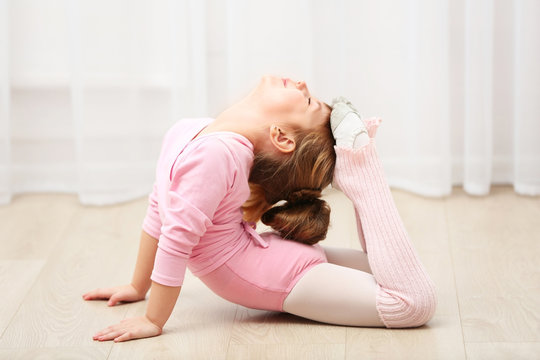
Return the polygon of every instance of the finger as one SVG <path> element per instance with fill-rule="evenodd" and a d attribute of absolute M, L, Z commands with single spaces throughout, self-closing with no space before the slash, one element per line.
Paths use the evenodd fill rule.
<path fill-rule="evenodd" d="M 109 306 L 113 306 L 117 304 L 117 302 L 121 301 L 121 295 L 117 293 L 111 296 L 107 304 Z"/>
<path fill-rule="evenodd" d="M 121 335 L 115 338 L 114 341 L 115 342 L 121 342 L 133 339 L 134 337 L 131 332 L 126 332 Z"/>
<path fill-rule="evenodd" d="M 112 289 L 103 289 L 99 288 L 101 289 L 96 289 L 87 293 L 83 295 L 83 299 L 87 300 L 106 299 L 110 298 L 110 297 L 113 293 Z"/>
<path fill-rule="evenodd" d="M 109 331 L 105 329 L 103 330 L 102 330 L 98 332 L 93 335 L 93 339 L 96 340 L 100 337 L 104 335 L 109 332 Z"/>
<path fill-rule="evenodd" d="M 112 340 L 125 333 L 125 330 L 121 329 L 122 330 L 113 330 L 97 337 L 97 340 L 101 341 L 105 341 Z"/>
<path fill-rule="evenodd" d="M 97 294 L 99 289 L 95 289 L 93 290 L 88 292 L 84 294 L 83 293 L 83 298 L 86 299 L 90 299 L 95 298 L 95 297 Z"/>
<path fill-rule="evenodd" d="M 94 338 L 98 338 L 99 337 L 104 336 L 114 331 L 116 331 L 120 330 L 117 326 L 119 325 L 111 325 L 99 331 L 93 335 Z"/>

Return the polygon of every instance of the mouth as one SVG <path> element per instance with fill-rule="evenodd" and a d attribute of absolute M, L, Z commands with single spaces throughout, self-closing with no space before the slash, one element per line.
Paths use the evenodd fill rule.
<path fill-rule="evenodd" d="M 283 78 L 282 79 L 284 87 L 288 86 L 287 85 L 287 79 Z"/>

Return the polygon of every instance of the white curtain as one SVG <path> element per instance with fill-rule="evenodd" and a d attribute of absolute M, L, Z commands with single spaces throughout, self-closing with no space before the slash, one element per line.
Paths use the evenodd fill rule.
<path fill-rule="evenodd" d="M 488 194 L 492 184 L 511 183 L 519 194 L 540 195 L 540 2 L 536 0 L 442 0 L 326 1 L 180 0 L 0 0 L 0 203 L 8 203 L 13 194 L 25 192 L 76 192 L 84 204 L 109 204 L 145 195 L 150 191 L 163 133 L 181 117 L 214 116 L 250 90 L 262 75 L 268 73 L 306 80 L 312 93 L 329 103 L 334 96 L 348 96 L 366 117 L 379 116 L 384 119 L 378 135 L 379 151 L 391 185 L 431 197 L 450 194 L 452 185 L 461 184 L 471 194 Z"/>

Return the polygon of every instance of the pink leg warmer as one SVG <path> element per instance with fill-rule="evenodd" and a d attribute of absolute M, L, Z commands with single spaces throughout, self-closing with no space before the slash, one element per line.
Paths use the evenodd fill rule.
<path fill-rule="evenodd" d="M 383 173 L 382 166 L 376 151 L 373 137 L 379 123 L 372 121 L 368 124 L 371 140 L 369 144 L 359 149 L 340 148 L 336 146 L 337 160 L 334 181 L 338 186 L 353 203 L 360 220 L 363 233 L 365 237 L 365 250 L 378 288 L 376 300 L 376 308 L 385 326 L 389 328 L 397 328 L 421 326 L 433 317 L 437 303 L 435 289 L 409 238 L 398 212 Z"/>

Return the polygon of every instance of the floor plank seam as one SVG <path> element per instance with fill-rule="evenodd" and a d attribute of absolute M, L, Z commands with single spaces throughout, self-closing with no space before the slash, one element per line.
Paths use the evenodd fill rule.
<path fill-rule="evenodd" d="M 455 272 L 455 264 L 453 256 L 453 251 L 452 242 L 450 238 L 450 232 L 448 231 L 450 227 L 448 216 L 448 210 L 447 206 L 448 202 L 448 198 L 445 198 L 443 205 L 445 220 L 446 227 L 447 231 L 447 243 L 450 254 L 451 270 L 455 291 L 455 296 L 456 302 L 458 309 L 458 315 L 459 323 L 461 331 L 461 335 L 465 359 L 468 359 L 466 345 L 462 320 L 462 316 L 459 298 L 459 293 L 457 285 L 456 277 Z"/>
<path fill-rule="evenodd" d="M 233 319 L 233 320 L 230 326 L 231 328 L 231 330 L 229 334 L 229 338 L 227 343 L 227 347 L 225 355 L 225 359 L 229 359 L 229 355 L 230 347 L 233 336 L 232 336 L 234 329 L 238 312 L 238 305 L 236 305 L 235 308 L 235 313 Z"/>
<path fill-rule="evenodd" d="M 115 344 L 114 342 L 109 348 L 109 350 L 105 359 L 108 360 L 110 358 L 113 348 Z"/>

